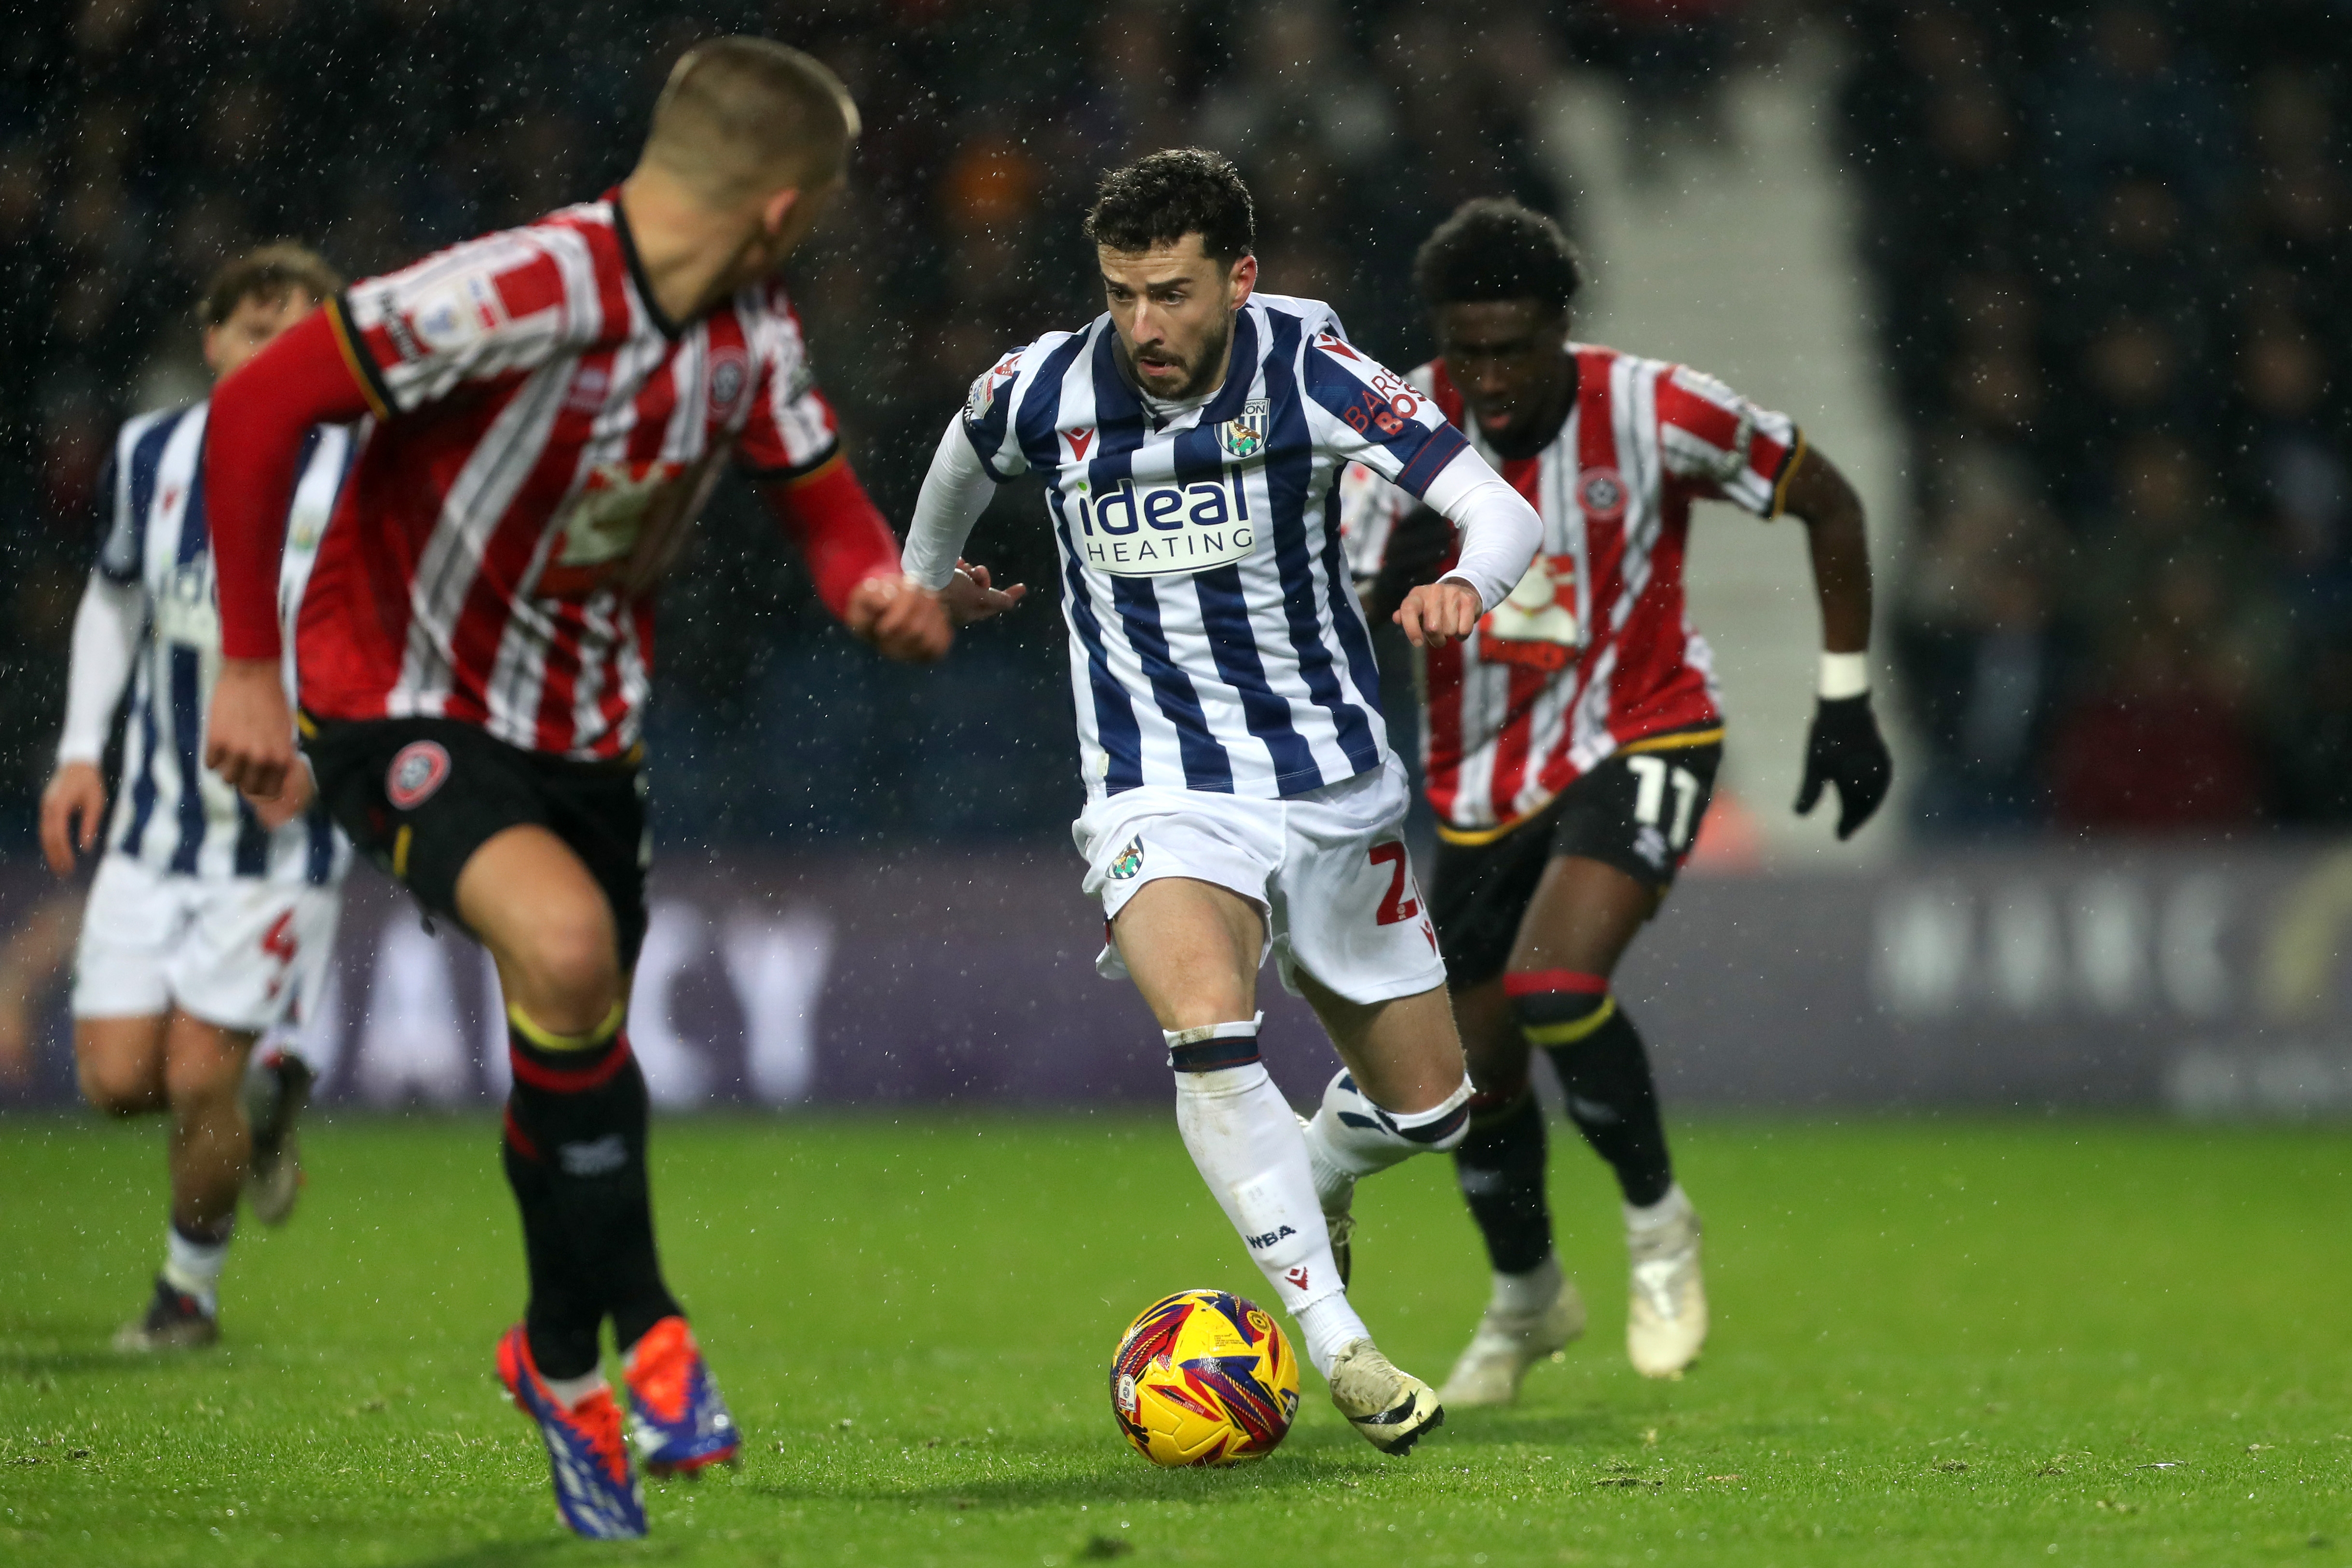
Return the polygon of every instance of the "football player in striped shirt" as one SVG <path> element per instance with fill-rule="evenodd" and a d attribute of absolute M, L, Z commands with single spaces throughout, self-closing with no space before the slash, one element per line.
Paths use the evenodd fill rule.
<path fill-rule="evenodd" d="M 40 815 L 45 857 L 61 878 L 98 842 L 107 794 L 100 759 L 128 685 L 121 788 L 84 911 L 72 992 L 77 1072 L 89 1103 L 115 1116 L 168 1113 L 171 1205 L 164 1258 L 148 1307 L 116 1335 L 116 1347 L 132 1352 L 210 1344 L 217 1339 L 217 1295 L 243 1186 L 258 1218 L 278 1224 L 290 1214 L 299 1178 L 291 1125 L 311 1080 L 298 1053 L 279 1044 L 253 1062 L 257 1040 L 316 1010 L 327 974 L 350 848 L 300 775 L 280 800 L 257 809 L 194 761 L 221 653 L 207 510 L 199 475 L 207 403 L 137 416 L 118 435 L 100 490 L 105 512 L 99 556 L 74 622 L 64 734 Z M 197 308 L 206 366 L 224 377 L 334 294 L 341 280 L 313 253 L 278 244 L 230 263 L 206 286 Z M 349 432 L 325 424 L 304 434 L 289 511 L 278 514 L 286 545 L 276 604 L 298 600 L 349 459 Z"/>
<path fill-rule="evenodd" d="M 1047 521 L 1058 544 L 1087 804 L 1073 831 L 1111 932 L 1097 967 L 1132 979 L 1163 1028 L 1182 1134 L 1195 1163 L 1298 1328 L 1339 1409 L 1376 1448 L 1401 1454 L 1443 1417 L 1433 1390 L 1381 1354 L 1345 1293 L 1352 1193 L 1356 1179 L 1461 1138 L 1470 1091 L 1444 991 L 1443 967 L 1401 836 L 1410 784 L 1386 743 L 1370 632 L 1340 553 L 1335 481 L 1343 464 L 1358 459 L 1463 527 L 1464 549 L 1443 579 L 1405 594 L 1395 616 L 1413 641 L 1436 645 L 1465 633 L 1528 570 L 1540 521 L 1421 393 L 1350 346 L 1327 305 L 1257 292 L 1251 197 L 1233 166 L 1211 152 L 1159 152 L 1107 176 L 1088 217 L 1108 309 L 1083 330 L 1049 332 L 984 371 L 938 447 L 905 550 L 908 577 L 937 589 L 950 582 L 962 542 L 998 484 L 1027 472 L 1045 480 Z M 1260 1061 L 1255 976 L 1271 951 L 1284 984 L 1310 1000 L 1346 1063 L 1303 1131 Z"/>
<path fill-rule="evenodd" d="M 1569 307 L 1580 283 L 1575 252 L 1551 219 L 1507 201 L 1469 202 L 1432 235 L 1417 256 L 1416 283 L 1432 315 L 1441 355 L 1408 377 L 1542 515 L 1546 538 L 1532 567 L 1465 640 L 1425 653 L 1424 779 L 1442 838 L 1431 902 L 1476 1092 L 1456 1172 L 1494 1265 L 1491 1304 L 1442 1392 L 1452 1405 L 1509 1403 L 1528 1368 L 1582 1333 L 1585 1312 L 1551 1245 L 1543 1118 L 1528 1077 L 1533 1050 L 1548 1051 L 1562 1082 L 1571 1119 L 1620 1182 L 1631 1267 L 1628 1354 L 1645 1375 L 1675 1376 L 1699 1355 L 1707 1330 L 1697 1215 L 1675 1180 L 1644 1044 L 1610 981 L 1623 950 L 1660 905 L 1695 840 L 1721 756 L 1724 726 L 1707 644 L 1687 621 L 1681 577 L 1693 502 L 1722 499 L 1768 520 L 1786 513 L 1803 522 L 1822 612 L 1825 650 L 1797 811 L 1808 812 L 1833 782 L 1842 839 L 1866 822 L 1887 792 L 1892 766 L 1869 702 L 1870 571 L 1862 506 L 1843 476 L 1789 421 L 1690 369 L 1569 340 Z M 1348 547 L 1376 605 L 1443 570 L 1453 547 L 1447 524 L 1367 465 L 1345 480 Z"/>
<path fill-rule="evenodd" d="M 654 1473 L 689 1472 L 735 1458 L 740 1438 L 657 1260 L 646 1174 L 647 1092 L 625 1030 L 629 979 L 646 929 L 642 714 L 651 677 L 656 590 L 730 456 L 802 549 L 826 605 L 888 656 L 924 661 L 946 652 L 953 619 L 995 612 L 1017 598 L 952 570 L 940 593 L 902 579 L 896 542 L 845 462 L 778 270 L 844 181 L 857 111 L 837 78 L 810 57 L 763 39 L 737 37 L 698 47 L 674 68 L 635 170 L 606 194 L 352 286 L 222 385 L 205 472 L 216 516 L 225 664 L 206 757 L 251 797 L 272 799 L 294 764 L 296 724 L 274 679 L 279 636 L 268 603 L 278 538 L 265 524 L 293 479 L 300 430 L 321 419 L 359 418 L 358 455 L 299 612 L 301 744 L 336 820 L 429 911 L 479 938 L 496 961 L 510 1030 L 503 1166 L 521 1214 L 530 1291 L 524 1317 L 498 1345 L 499 1375 L 547 1443 L 560 1516 L 583 1536 L 641 1536 L 646 1517 L 629 1448 Z M 600 1335 L 608 1318 L 623 1360 L 633 1446 L 602 1369 Z"/>

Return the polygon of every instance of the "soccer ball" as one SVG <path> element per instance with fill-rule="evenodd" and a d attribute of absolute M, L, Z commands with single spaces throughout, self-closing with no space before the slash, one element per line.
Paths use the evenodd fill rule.
<path fill-rule="evenodd" d="M 1262 1458 L 1282 1442 L 1300 1403 L 1297 1363 L 1284 1333 L 1269 1314 L 1244 1298 L 1214 1290 L 1190 1290 L 1168 1296 L 1144 1311 L 1128 1329 L 1115 1354 L 1109 1378 L 1113 1412 L 1125 1436 L 1137 1451 L 1160 1467 L 1223 1466 Z"/>

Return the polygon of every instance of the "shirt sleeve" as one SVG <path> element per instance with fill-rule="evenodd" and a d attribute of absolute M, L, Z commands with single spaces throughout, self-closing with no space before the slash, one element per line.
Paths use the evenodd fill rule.
<path fill-rule="evenodd" d="M 576 351 L 606 336 L 605 301 L 590 282 L 587 254 L 561 258 L 555 247 L 576 239 L 518 230 L 497 233 L 443 250 L 399 271 L 355 283 L 327 307 L 342 354 L 368 393 L 371 413 L 383 419 L 444 399 L 466 385 L 527 372 L 564 353 Z M 614 322 L 609 335 L 625 334 L 629 323 Z"/>
<path fill-rule="evenodd" d="M 1383 478 L 1364 462 L 1351 460 L 1343 470 L 1339 483 L 1342 542 L 1352 576 L 1360 580 L 1376 578 L 1382 570 L 1397 524 L 1412 504 L 1412 497 Z"/>
<path fill-rule="evenodd" d="M 140 579 L 144 542 L 143 518 L 136 515 L 131 501 L 129 477 L 119 446 L 105 461 L 94 494 L 98 510 L 99 548 L 94 564 L 97 573 L 116 585 L 130 585 Z"/>
<path fill-rule="evenodd" d="M 772 315 L 762 347 L 752 410 L 738 442 L 737 455 L 741 465 L 761 479 L 793 479 L 812 473 L 830 460 L 839 448 L 838 421 L 835 410 L 817 384 L 798 316 L 779 293 L 772 298 Z"/>
<path fill-rule="evenodd" d="M 1670 366 L 1660 375 L 1654 390 L 1663 468 L 1696 496 L 1728 501 L 1758 516 L 1769 518 L 1780 510 L 1783 483 L 1801 445 L 1801 436 L 1789 415 L 1761 408 L 1714 378 L 1682 366 Z"/>
<path fill-rule="evenodd" d="M 1403 378 L 1365 356 L 1329 331 L 1317 333 L 1302 354 L 1304 392 L 1318 444 L 1339 458 L 1359 461 L 1381 477 L 1417 499 L 1468 444 L 1463 436 L 1444 416 L 1435 403 Z"/>
<path fill-rule="evenodd" d="M 969 534 L 995 495 L 996 484 L 960 421 L 944 432 L 919 496 L 901 562 L 903 572 L 934 591 L 949 585 Z"/>
<path fill-rule="evenodd" d="M 129 582 L 113 578 L 102 569 L 92 572 L 77 612 L 71 635 L 66 712 L 58 755 L 58 763 L 100 761 L 105 748 L 116 710 L 131 677 L 145 622 L 145 595 Z"/>
<path fill-rule="evenodd" d="M 1014 410 L 1024 381 L 1022 371 L 1024 361 L 1045 346 L 1041 344 L 1006 353 L 972 382 L 958 423 L 988 476 L 1001 484 L 1026 472 L 1030 465 L 1022 445 Z"/>

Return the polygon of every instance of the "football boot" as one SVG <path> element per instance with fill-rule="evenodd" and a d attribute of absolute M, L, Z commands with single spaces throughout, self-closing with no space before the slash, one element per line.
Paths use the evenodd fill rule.
<path fill-rule="evenodd" d="M 1628 1232 L 1631 1275 L 1626 1348 L 1633 1365 L 1646 1377 L 1675 1378 L 1697 1359 L 1708 1333 L 1708 1312 L 1701 1270 L 1701 1226 L 1697 1216 L 1686 1208 L 1679 1218 L 1650 1229 Z"/>
<path fill-rule="evenodd" d="M 601 1385 L 565 1409 L 541 1376 L 530 1355 L 525 1328 L 519 1322 L 501 1338 L 498 1350 L 499 1376 L 518 1407 L 538 1424 L 551 1460 L 552 1486 L 561 1520 L 576 1533 L 589 1539 L 626 1539 L 645 1536 L 647 1528 L 641 1487 L 633 1470 L 624 1437 L 622 1413 L 608 1386 Z"/>
<path fill-rule="evenodd" d="M 1444 1405 L 1454 1406 L 1495 1406 L 1513 1404 L 1528 1369 L 1583 1334 L 1587 1313 L 1573 1283 L 1563 1280 L 1560 1291 L 1549 1307 L 1529 1312 L 1504 1312 L 1488 1308 L 1438 1396 Z"/>
<path fill-rule="evenodd" d="M 625 1356 L 625 1377 L 632 1416 L 631 1436 L 646 1470 L 656 1476 L 691 1475 L 712 1464 L 736 1462 L 740 1437 L 684 1318 L 674 1315 L 661 1319 L 637 1341 Z"/>
<path fill-rule="evenodd" d="M 205 1310 L 197 1297 L 176 1289 L 159 1274 L 154 1282 L 154 1291 L 143 1314 L 119 1328 L 111 1343 L 118 1352 L 137 1353 L 209 1346 L 216 1343 L 219 1336 L 215 1314 Z"/>
<path fill-rule="evenodd" d="M 1423 1381 L 1397 1369 L 1368 1337 L 1350 1341 L 1335 1356 L 1328 1376 L 1334 1404 L 1358 1431 L 1384 1454 L 1407 1454 L 1423 1434 L 1443 1425 L 1444 1410 L 1436 1392 Z"/>
<path fill-rule="evenodd" d="M 295 1124 L 315 1081 L 314 1071 L 299 1057 L 275 1050 L 255 1062 L 243 1085 L 244 1105 L 251 1133 L 252 1155 L 245 1183 L 245 1196 L 254 1216 L 267 1225 L 281 1225 L 290 1217 L 303 1182 Z"/>

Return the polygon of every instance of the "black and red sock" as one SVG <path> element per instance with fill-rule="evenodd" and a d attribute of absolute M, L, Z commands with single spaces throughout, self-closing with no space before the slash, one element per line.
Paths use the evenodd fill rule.
<path fill-rule="evenodd" d="M 1592 1148 L 1612 1167 L 1627 1203 L 1645 1207 L 1664 1198 L 1675 1180 L 1652 1074 L 1642 1038 L 1603 977 L 1562 969 L 1508 973 L 1504 982 L 1513 1012 L 1526 1040 L 1549 1052 L 1565 1090 L 1570 1115 Z"/>
<path fill-rule="evenodd" d="M 1458 1184 L 1485 1240 L 1494 1270 L 1505 1274 L 1525 1274 L 1538 1267 L 1552 1249 L 1553 1239 L 1545 1185 L 1547 1137 L 1541 1107 L 1526 1079 L 1504 1092 L 1475 1095 L 1469 1103 L 1469 1131 L 1454 1152 Z"/>
<path fill-rule="evenodd" d="M 625 1350 L 661 1318 L 681 1311 L 661 1278 L 654 1238 L 646 1155 L 649 1097 L 616 1009 L 609 1026 L 575 1044 L 511 1021 L 509 1042 L 514 1080 L 506 1108 L 502 1163 L 522 1214 L 530 1289 L 526 1323 L 533 1358 L 544 1375 L 558 1379 L 583 1375 L 598 1364 L 598 1330 L 605 1315 L 614 1320 L 615 1343 Z"/>

